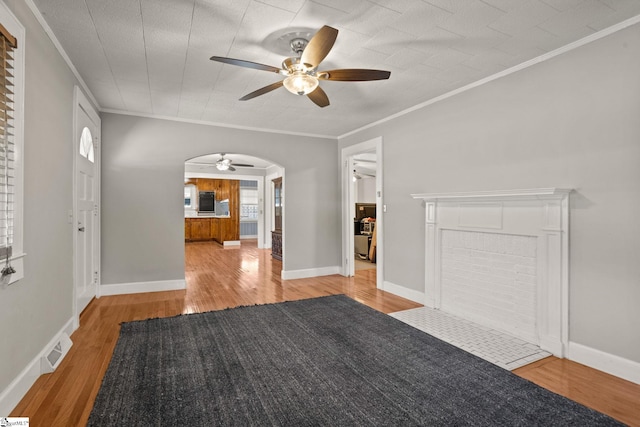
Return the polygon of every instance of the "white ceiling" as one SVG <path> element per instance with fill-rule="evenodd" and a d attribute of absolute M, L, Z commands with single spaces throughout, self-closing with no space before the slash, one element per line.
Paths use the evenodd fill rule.
<path fill-rule="evenodd" d="M 640 14 L 640 0 L 234 0 L 33 0 L 81 76 L 97 100 L 102 111 L 114 111 L 326 136 L 339 136 L 549 52 L 608 27 Z M 218 63 L 208 60 L 212 55 L 232 57 L 279 67 L 285 56 L 274 44 L 274 38 L 292 28 L 319 28 L 326 24 L 339 29 L 337 42 L 319 69 L 346 68 L 372 68 L 392 71 L 389 81 L 343 82 L 323 81 L 321 85 L 330 98 L 331 106 L 320 108 L 304 97 L 293 95 L 282 88 L 248 101 L 237 101 L 243 95 L 281 79 L 277 74 Z"/>
<path fill-rule="evenodd" d="M 377 167 L 376 152 L 372 153 L 359 153 L 353 156 L 354 172 L 359 174 L 365 177 L 375 177 L 377 172 Z"/>

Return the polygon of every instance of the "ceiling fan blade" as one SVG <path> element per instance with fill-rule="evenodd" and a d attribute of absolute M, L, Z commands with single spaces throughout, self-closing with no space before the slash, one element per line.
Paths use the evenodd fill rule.
<path fill-rule="evenodd" d="M 245 101 L 256 97 L 262 95 L 279 88 L 283 86 L 283 81 L 279 81 L 259 89 L 246 95 L 239 99 L 242 101 Z"/>
<path fill-rule="evenodd" d="M 234 172 L 232 171 L 236 171 L 236 170 L 233 166 L 229 166 L 228 170 Z"/>
<path fill-rule="evenodd" d="M 254 167 L 254 165 L 249 164 L 233 163 L 234 166 L 239 167 Z"/>
<path fill-rule="evenodd" d="M 323 80 L 344 81 L 361 81 L 382 80 L 390 78 L 390 71 L 365 69 L 336 69 L 338 70 L 333 70 L 318 72 L 318 78 Z"/>
<path fill-rule="evenodd" d="M 338 30 L 334 28 L 325 25 L 310 39 L 301 56 L 301 63 L 310 65 L 314 68 L 327 56 L 334 44 L 338 34 Z"/>
<path fill-rule="evenodd" d="M 329 105 L 330 105 L 330 103 L 328 97 L 324 91 L 318 86 L 316 89 L 307 95 L 314 103 L 320 107 L 325 107 Z"/>
<path fill-rule="evenodd" d="M 236 59 L 216 56 L 213 56 L 209 59 L 211 60 L 228 64 L 244 67 L 271 72 L 280 73 L 281 68 L 279 68 L 254 62 Z"/>

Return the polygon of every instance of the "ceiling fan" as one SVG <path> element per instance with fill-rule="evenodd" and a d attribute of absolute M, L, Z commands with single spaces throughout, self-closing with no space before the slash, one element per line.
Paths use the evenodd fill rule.
<path fill-rule="evenodd" d="M 224 157 L 226 153 L 221 153 L 220 156 L 221 156 L 219 160 L 215 163 L 216 168 L 221 171 L 227 171 L 225 170 L 234 171 L 236 170 L 234 166 L 241 167 L 254 167 L 254 165 L 248 164 L 247 164 L 234 163 L 232 167 L 232 160 Z"/>
<path fill-rule="evenodd" d="M 309 40 L 302 38 L 294 38 L 290 43 L 291 48 L 297 56 L 284 59 L 280 68 L 248 61 L 212 55 L 211 60 L 239 66 L 277 73 L 287 77 L 283 80 L 269 85 L 248 94 L 239 99 L 245 101 L 270 92 L 283 86 L 292 93 L 299 95 L 306 95 L 318 106 L 325 107 L 330 104 L 328 97 L 324 91 L 319 85 L 319 80 L 348 81 L 367 81 L 388 79 L 390 75 L 389 71 L 366 69 L 340 69 L 325 71 L 317 71 L 318 66 L 328 54 L 333 46 L 338 34 L 338 30 L 325 25 Z"/>

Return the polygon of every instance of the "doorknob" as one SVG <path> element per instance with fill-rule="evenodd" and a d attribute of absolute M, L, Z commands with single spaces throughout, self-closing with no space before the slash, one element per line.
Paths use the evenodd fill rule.
<path fill-rule="evenodd" d="M 78 230 L 80 232 L 85 232 L 85 227 L 83 226 L 81 227 L 79 227 Z"/>

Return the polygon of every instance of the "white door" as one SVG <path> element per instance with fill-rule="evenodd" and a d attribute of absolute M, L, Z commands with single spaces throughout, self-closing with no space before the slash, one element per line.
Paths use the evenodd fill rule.
<path fill-rule="evenodd" d="M 76 86 L 75 95 L 75 140 L 74 145 L 75 157 L 74 212 L 75 254 L 74 258 L 75 268 L 75 318 L 77 323 L 82 311 L 97 294 L 97 290 L 99 275 L 99 210 L 98 206 L 99 194 L 99 156 L 98 143 L 100 136 L 100 120 L 97 113 L 82 92 Z"/>

